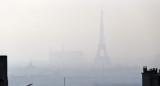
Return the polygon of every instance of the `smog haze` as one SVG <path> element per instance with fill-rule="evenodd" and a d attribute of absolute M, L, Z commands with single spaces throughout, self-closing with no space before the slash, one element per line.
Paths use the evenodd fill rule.
<path fill-rule="evenodd" d="M 160 0 L 1 0 L 0 3 L 0 30 L 1 32 L 0 37 L 1 41 L 0 43 L 0 47 L 1 54 L 8 54 L 9 65 L 14 64 L 20 64 L 27 65 L 30 60 L 36 64 L 48 64 L 50 57 L 49 51 L 71 51 L 78 50 L 82 51 L 86 61 L 93 61 L 96 55 L 98 47 L 100 32 L 100 11 L 103 11 L 104 15 L 104 32 L 107 51 L 112 63 L 116 63 L 128 65 L 137 65 L 154 64 L 155 59 L 160 60 L 160 34 L 159 36 L 160 30 Z"/>

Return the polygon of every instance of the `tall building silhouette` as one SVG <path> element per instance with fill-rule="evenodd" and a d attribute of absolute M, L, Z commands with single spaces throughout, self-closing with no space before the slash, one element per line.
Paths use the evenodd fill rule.
<path fill-rule="evenodd" d="M 8 82 L 7 71 L 7 56 L 5 55 L 1 55 L 0 58 L 0 86 L 8 86 Z"/>
<path fill-rule="evenodd" d="M 103 12 L 101 11 L 100 25 L 100 38 L 99 42 L 98 49 L 95 61 L 101 63 L 105 64 L 108 63 L 106 64 L 110 63 L 110 61 L 109 57 L 107 53 L 105 42 L 104 31 L 103 17 Z"/>

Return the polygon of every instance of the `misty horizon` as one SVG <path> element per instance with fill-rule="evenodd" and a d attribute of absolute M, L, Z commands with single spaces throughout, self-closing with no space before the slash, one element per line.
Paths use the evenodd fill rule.
<path fill-rule="evenodd" d="M 0 44 L 1 50 L 0 48 L 1 54 L 7 54 L 9 58 L 9 65 L 16 65 L 23 64 L 27 65 L 31 59 L 34 64 L 43 64 L 48 63 L 49 59 L 49 51 L 59 51 L 63 50 L 63 45 L 65 51 L 72 51 L 76 50 L 83 51 L 84 56 L 86 61 L 93 61 L 95 58 L 97 52 L 99 39 L 100 21 L 100 11 L 103 10 L 104 14 L 104 32 L 108 55 L 113 63 L 129 65 L 157 65 L 156 61 L 159 60 L 160 56 L 159 50 L 160 50 L 159 30 L 160 26 L 158 22 L 160 22 L 160 7 L 159 5 L 160 1 L 156 0 L 155 1 L 145 0 L 107 0 L 98 0 L 94 1 L 86 0 L 75 0 L 77 1 L 70 0 L 66 1 L 62 0 L 57 1 L 35 0 L 20 0 L 6 1 L 2 0 L 0 4 L 1 14 L 0 26 L 1 30 L 0 38 L 3 40 Z"/>
<path fill-rule="evenodd" d="M 156 82 L 156 86 L 160 76 L 160 70 L 158 71 L 160 58 L 160 20 L 160 0 L 0 0 L 0 38 L 1 39 L 0 46 L 0 51 L 2 56 L 0 65 L 2 70 L 0 71 L 2 76 L 0 76 L 1 84 L 13 86 L 25 86 L 31 83 L 36 86 L 54 86 L 52 85 L 61 86 L 125 86 L 145 86 L 144 83 Z M 150 79 L 149 73 L 154 73 L 154 81 Z M 66 82 L 64 84 L 64 77 Z"/>

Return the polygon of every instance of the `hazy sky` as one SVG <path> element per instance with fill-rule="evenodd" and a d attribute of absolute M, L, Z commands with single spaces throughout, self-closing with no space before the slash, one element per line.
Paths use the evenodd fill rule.
<path fill-rule="evenodd" d="M 1 54 L 7 54 L 9 58 L 9 64 L 23 63 L 27 63 L 30 59 L 34 62 L 47 62 L 49 58 L 49 53 L 50 49 L 55 51 L 62 50 L 63 44 L 65 50 L 80 50 L 84 51 L 84 55 L 87 60 L 93 60 L 96 54 L 98 45 L 99 38 L 100 22 L 100 12 L 102 8 L 104 15 L 104 19 L 105 37 L 107 48 L 108 54 L 113 62 L 117 63 L 134 64 L 138 64 L 144 59 L 148 60 L 155 57 L 156 55 L 160 54 L 160 0 L 0 0 L 0 40 L 1 38 L 0 46 L 0 50 Z"/>

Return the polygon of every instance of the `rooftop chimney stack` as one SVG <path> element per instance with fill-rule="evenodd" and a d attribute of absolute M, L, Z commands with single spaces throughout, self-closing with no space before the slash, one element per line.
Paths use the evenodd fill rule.
<path fill-rule="evenodd" d="M 158 74 L 158 69 L 156 68 L 152 68 L 148 70 L 147 71 L 147 66 L 145 66 L 143 67 L 142 78 L 142 86 L 160 86 L 160 69 Z"/>
<path fill-rule="evenodd" d="M 144 66 L 143 68 L 143 72 L 147 72 L 147 66 Z"/>

